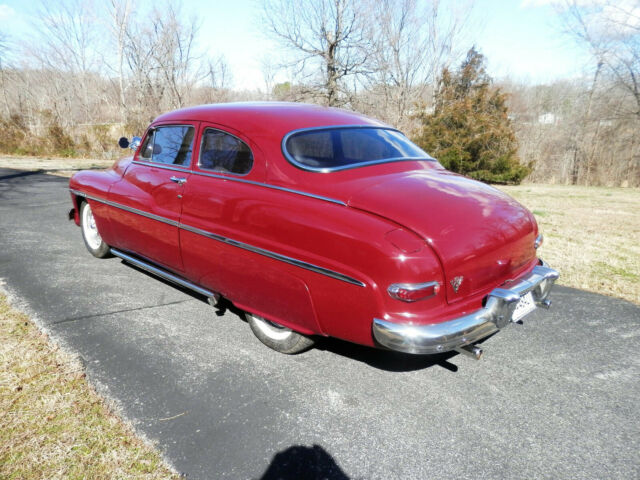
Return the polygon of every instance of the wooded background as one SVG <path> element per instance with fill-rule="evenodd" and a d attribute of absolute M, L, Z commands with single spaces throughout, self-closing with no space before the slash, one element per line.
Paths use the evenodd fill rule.
<path fill-rule="evenodd" d="M 260 26 L 279 47 L 263 64 L 264 87 L 250 92 L 231 89 L 232 74 L 222 52 L 204 51 L 199 44 L 200 22 L 175 2 L 157 3 L 146 10 L 134 0 L 62 0 L 41 5 L 29 38 L 11 38 L 0 32 L 0 151 L 8 154 L 118 157 L 117 137 L 141 134 L 153 117 L 169 110 L 202 103 L 255 100 L 280 100 L 310 102 L 355 110 L 383 120 L 423 145 L 433 129 L 447 124 L 441 115 L 443 103 L 461 100 L 447 93 L 446 74 L 459 79 L 474 40 L 468 36 L 473 0 L 445 1 L 433 0 L 263 0 Z M 527 182 L 640 187 L 640 0 L 586 2 L 571 0 L 557 4 L 557 21 L 568 42 L 576 42 L 588 50 L 593 62 L 581 78 L 537 85 L 482 76 L 488 99 L 502 98 L 505 105 L 495 109 L 503 114 L 483 118 L 482 127 L 473 131 L 457 126 L 462 135 L 481 138 L 489 128 L 503 136 L 505 142 L 490 141 L 522 166 L 509 181 L 528 173 Z M 477 110 L 467 96 L 469 126 L 481 125 L 472 118 Z M 438 146 L 446 150 L 457 142 Z"/>

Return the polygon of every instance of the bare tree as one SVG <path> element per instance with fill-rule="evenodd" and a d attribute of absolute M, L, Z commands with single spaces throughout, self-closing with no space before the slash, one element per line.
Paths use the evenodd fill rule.
<path fill-rule="evenodd" d="M 268 56 L 264 56 L 261 60 L 261 69 L 264 82 L 265 90 L 265 98 L 268 100 L 272 99 L 273 95 L 273 91 L 275 84 L 275 79 L 278 69 L 272 57 Z"/>
<path fill-rule="evenodd" d="M 84 122 L 90 122 L 92 117 L 92 83 L 94 76 L 100 69 L 98 53 L 100 42 L 98 24 L 95 14 L 96 10 L 92 0 L 63 0 L 54 4 L 42 1 L 36 20 L 33 25 L 35 36 L 34 41 L 26 46 L 28 56 L 36 61 L 39 66 L 51 72 L 55 83 L 54 90 L 60 100 L 64 105 L 64 114 L 58 109 L 58 115 L 62 120 L 69 121 L 73 118 L 73 105 L 80 104 Z"/>
<path fill-rule="evenodd" d="M 150 36 L 153 47 L 149 53 L 159 71 L 160 75 L 169 90 L 170 104 L 172 108 L 182 108 L 185 104 L 185 94 L 193 85 L 199 74 L 195 72 L 193 66 L 198 60 L 195 50 L 195 43 L 199 28 L 199 24 L 194 16 L 187 21 L 182 21 L 179 10 L 170 3 L 164 9 L 154 9 L 151 19 L 152 27 L 147 32 Z"/>
<path fill-rule="evenodd" d="M 457 60 L 461 53 L 468 50 L 469 45 L 464 44 L 464 31 L 469 21 L 473 5 L 472 0 L 445 5 L 439 0 L 420 2 L 416 0 L 380 0 L 371 2 L 369 7 L 370 23 L 376 23 L 376 29 L 369 30 L 372 35 L 371 43 L 374 47 L 372 72 L 369 76 L 370 88 L 381 92 L 384 98 L 385 110 L 384 119 L 397 126 L 404 127 L 411 110 L 424 99 L 428 88 L 435 94 L 438 74 L 446 66 Z"/>
<path fill-rule="evenodd" d="M 297 65 L 300 73 L 316 77 L 319 69 L 321 80 L 317 83 L 327 104 L 333 106 L 342 105 L 347 102 L 344 82 L 348 77 L 362 73 L 367 70 L 367 64 L 370 55 L 366 17 L 359 11 L 355 0 L 264 0 L 263 9 L 263 19 L 271 36 L 279 42 L 291 55 L 289 65 Z"/>
<path fill-rule="evenodd" d="M 219 55 L 214 57 L 206 57 L 203 63 L 203 83 L 202 87 L 204 95 L 203 101 L 207 103 L 222 102 L 229 101 L 229 84 L 231 77 L 228 63 L 223 55 Z"/>
<path fill-rule="evenodd" d="M 206 60 L 206 75 L 208 86 L 214 90 L 219 90 L 226 89 L 229 85 L 231 77 L 228 63 L 223 55 L 219 55 L 215 57 L 208 57 Z"/>
<path fill-rule="evenodd" d="M 565 29 L 575 40 L 588 48 L 598 69 L 604 68 L 614 82 L 627 90 L 634 106 L 626 111 L 640 118 L 640 0 L 605 0 L 597 2 L 584 2 L 577 0 L 565 0 L 558 8 Z"/>
<path fill-rule="evenodd" d="M 131 0 L 110 0 L 108 8 L 109 22 L 110 33 L 116 50 L 115 69 L 117 74 L 120 112 L 121 121 L 126 122 L 126 118 L 127 102 L 125 85 L 126 81 L 125 70 L 125 54 L 127 37 L 127 33 L 130 23 L 132 4 Z"/>
<path fill-rule="evenodd" d="M 7 91 L 7 80 L 5 70 L 7 66 L 7 58 L 9 50 L 8 37 L 4 33 L 0 32 L 0 81 L 2 85 L 3 102 L 4 104 L 5 114 L 8 118 L 10 115 L 10 109 L 8 96 Z"/>
<path fill-rule="evenodd" d="M 579 179 L 589 182 L 597 161 L 596 157 L 599 153 L 603 116 L 606 123 L 625 118 L 639 126 L 640 118 L 640 0 L 604 0 L 597 2 L 585 2 L 577 0 L 565 0 L 557 6 L 565 31 L 579 44 L 587 47 L 593 58 L 594 67 L 592 80 L 588 95 L 587 107 L 574 135 L 574 154 L 572 172 L 572 183 L 578 183 Z M 599 111 L 597 117 L 593 115 L 594 96 L 598 90 L 605 92 L 615 91 L 627 100 L 622 102 L 614 101 L 602 102 L 600 98 L 600 105 L 607 105 L 609 110 Z M 630 139 L 630 147 L 627 152 L 630 173 L 640 170 L 640 154 L 637 150 L 638 140 L 635 133 Z"/>
<path fill-rule="evenodd" d="M 112 18 L 120 19 L 116 22 L 118 42 L 121 46 L 123 59 L 122 76 L 127 79 L 131 100 L 127 102 L 128 122 L 132 122 L 140 128 L 153 116 L 167 109 L 181 108 L 187 104 L 190 93 L 198 81 L 206 77 L 209 73 L 201 64 L 202 57 L 196 53 L 196 43 L 199 27 L 198 21 L 194 18 L 185 20 L 181 14 L 179 5 L 171 3 L 162 8 L 154 7 L 150 13 L 130 15 L 125 22 L 123 14 L 112 14 Z M 121 8 L 122 4 L 116 3 L 114 9 Z"/>

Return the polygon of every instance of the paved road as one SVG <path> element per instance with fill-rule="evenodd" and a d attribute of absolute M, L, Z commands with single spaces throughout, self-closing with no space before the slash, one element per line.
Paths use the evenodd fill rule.
<path fill-rule="evenodd" d="M 640 479 L 640 307 L 622 301 L 558 286 L 554 294 L 554 306 L 548 313 L 537 312 L 522 326 L 512 326 L 485 342 L 485 357 L 478 362 L 462 356 L 410 357 L 328 340 L 315 350 L 294 357 L 278 354 L 261 345 L 244 322 L 232 311 L 218 312 L 201 299 L 123 264 L 119 259 L 96 260 L 85 250 L 79 229 L 64 217 L 70 205 L 65 179 L 0 168 L 0 274 L 10 291 L 27 302 L 31 311 L 50 332 L 85 361 L 89 378 L 101 392 L 116 402 L 140 432 L 155 441 L 172 464 L 191 479 L 210 478 L 417 478 L 523 478 Z"/>

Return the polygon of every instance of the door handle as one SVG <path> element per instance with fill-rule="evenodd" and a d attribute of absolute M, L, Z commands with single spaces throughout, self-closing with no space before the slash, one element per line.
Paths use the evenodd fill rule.
<path fill-rule="evenodd" d="M 170 179 L 171 181 L 179 184 L 180 185 L 184 185 L 182 184 L 186 183 L 187 179 L 183 177 L 179 177 L 174 176 L 170 177 Z"/>

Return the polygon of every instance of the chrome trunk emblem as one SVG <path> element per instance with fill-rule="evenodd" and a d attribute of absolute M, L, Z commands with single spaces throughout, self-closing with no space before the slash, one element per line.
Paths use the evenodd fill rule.
<path fill-rule="evenodd" d="M 461 284 L 462 284 L 464 277 L 462 276 L 456 276 L 458 277 L 454 277 L 450 282 L 451 286 L 452 286 L 455 293 L 457 293 Z"/>

